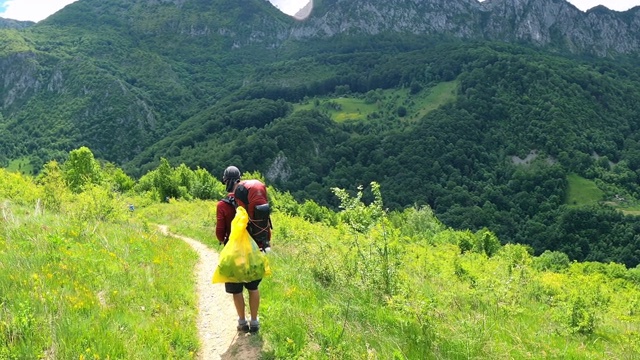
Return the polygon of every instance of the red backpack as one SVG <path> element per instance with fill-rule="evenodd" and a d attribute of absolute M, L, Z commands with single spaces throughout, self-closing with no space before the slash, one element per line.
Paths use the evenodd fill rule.
<path fill-rule="evenodd" d="M 270 210 L 267 191 L 265 184 L 258 180 L 241 180 L 235 190 L 235 198 L 238 205 L 244 207 L 247 211 L 249 218 L 247 229 L 251 236 L 262 249 L 264 249 L 270 246 L 272 224 L 270 218 Z"/>

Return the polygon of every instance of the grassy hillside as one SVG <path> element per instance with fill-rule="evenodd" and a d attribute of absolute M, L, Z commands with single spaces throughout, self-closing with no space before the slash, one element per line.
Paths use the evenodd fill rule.
<path fill-rule="evenodd" d="M 190 359 L 199 346 L 195 326 L 196 302 L 192 272 L 197 259 L 185 244 L 162 236 L 142 223 L 133 221 L 126 211 L 126 202 L 120 198 L 107 199 L 108 193 L 95 188 L 76 195 L 58 187 L 57 194 L 66 197 L 59 212 L 51 210 L 46 201 L 36 200 L 47 198 L 47 187 L 36 185 L 30 180 L 0 169 L 0 304 L 0 359 L 106 359 L 163 358 Z"/>
<path fill-rule="evenodd" d="M 416 89 L 414 94 L 409 88 L 391 89 L 380 89 L 372 90 L 364 94 L 347 93 L 340 96 L 307 98 L 302 102 L 294 104 L 294 111 L 315 109 L 327 114 L 332 119 L 337 122 L 352 121 L 365 121 L 371 119 L 398 118 L 405 118 L 409 120 L 418 121 L 435 109 L 450 102 L 455 101 L 457 88 L 459 84 L 458 80 L 438 83 L 428 89 Z"/>
<path fill-rule="evenodd" d="M 27 174 L 33 174 L 34 170 L 33 166 L 30 161 L 29 158 L 21 158 L 11 161 L 8 166 L 7 170 L 15 172 L 19 172 Z"/>
<path fill-rule="evenodd" d="M 591 205 L 596 204 L 603 200 L 604 196 L 604 192 L 600 189 L 597 186 L 593 181 L 583 178 L 576 174 L 569 174 L 567 177 L 569 185 L 568 188 L 568 193 L 566 203 L 572 205 Z"/>
<path fill-rule="evenodd" d="M 344 207 L 337 215 L 311 202 L 295 203 L 289 195 L 270 190 L 275 208 L 273 250 L 269 255 L 273 274 L 261 284 L 262 358 L 267 359 L 422 359 L 519 358 L 633 359 L 640 350 L 640 268 L 628 269 L 617 263 L 571 262 L 566 255 L 554 251 L 533 257 L 526 246 L 510 244 L 503 246 L 491 231 L 455 231 L 443 225 L 428 207 L 385 214 L 378 186 L 363 190 L 377 199 L 369 205 L 343 191 L 335 191 Z M 191 359 L 197 351 L 195 286 L 191 274 L 197 259 L 184 242 L 158 235 L 153 224 L 166 223 L 172 231 L 191 236 L 215 249 L 214 231 L 215 201 L 184 201 L 156 202 L 153 189 L 140 185 L 126 196 L 106 190 L 112 186 L 85 186 L 81 192 L 72 192 L 59 181 L 53 166 L 48 166 L 47 175 L 38 180 L 0 169 L 0 359 L 41 358 L 158 358 Z M 136 205 L 134 212 L 127 211 L 129 202 Z"/>

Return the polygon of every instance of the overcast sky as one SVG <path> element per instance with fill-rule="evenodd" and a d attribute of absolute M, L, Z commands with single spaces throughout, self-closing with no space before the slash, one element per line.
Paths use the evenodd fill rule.
<path fill-rule="evenodd" d="M 21 20 L 40 21 L 60 9 L 77 0 L 0 0 L 0 17 Z M 640 0 L 568 0 L 576 7 L 584 11 L 600 4 L 604 5 L 610 9 L 619 11 L 623 11 L 631 8 L 640 5 Z M 282 11 L 288 14 L 293 15 L 306 4 L 309 0 L 269 0 Z M 237 0 L 228 0 L 232 2 Z"/>

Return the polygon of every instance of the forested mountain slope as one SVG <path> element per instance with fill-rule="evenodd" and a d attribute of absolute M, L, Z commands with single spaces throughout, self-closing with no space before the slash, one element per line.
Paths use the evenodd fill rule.
<path fill-rule="evenodd" d="M 428 46 L 424 49 L 392 54 L 361 50 L 333 55 L 320 55 L 263 67 L 253 85 L 245 87 L 242 100 L 221 104 L 192 119 L 136 159 L 133 169 L 148 170 L 158 153 L 176 163 L 184 162 L 218 171 L 231 161 L 246 169 L 259 169 L 273 182 L 302 199 L 310 197 L 326 205 L 337 206 L 331 194 L 331 186 L 347 188 L 379 180 L 388 206 L 395 208 L 428 203 L 445 223 L 456 227 L 477 229 L 487 226 L 498 232 L 503 240 L 526 243 L 541 251 L 545 249 L 562 250 L 579 259 L 618 260 L 632 265 L 638 262 L 636 221 L 610 208 L 582 208 L 568 205 L 568 173 L 577 173 L 599 182 L 609 200 L 619 194 L 629 199 L 637 198 L 639 157 L 637 131 L 640 118 L 640 79 L 632 71 L 634 64 L 620 65 L 607 60 L 585 61 L 541 54 L 525 48 L 495 44 L 446 44 Z M 377 109 L 363 120 L 335 122 L 321 105 L 309 110 L 294 110 L 304 94 L 338 99 L 359 99 L 378 97 Z M 400 106 L 419 111 L 414 103 L 443 83 L 456 84 L 455 100 L 417 119 L 397 114 Z M 300 67 L 334 75 L 324 80 L 312 80 L 321 76 L 311 70 L 304 74 L 311 81 L 286 87 L 274 86 L 295 78 Z M 385 91 L 406 85 L 406 95 L 395 106 Z"/>
<path fill-rule="evenodd" d="M 502 241 L 529 244 L 539 253 L 547 249 L 565 251 L 572 259 L 622 262 L 630 266 L 640 263 L 637 221 L 610 207 L 577 203 L 569 197 L 569 173 L 591 181 L 604 194 L 599 200 L 625 199 L 627 208 L 638 198 L 640 101 L 638 7 L 619 14 L 600 7 L 584 14 L 563 0 L 422 1 L 320 0 L 308 20 L 293 21 L 264 0 L 228 1 L 80 0 L 41 22 L 24 30 L 0 29 L 0 165 L 28 164 L 37 170 L 49 159 L 63 159 L 70 150 L 86 144 L 99 158 L 119 164 L 136 177 L 157 166 L 160 157 L 218 174 L 231 162 L 248 171 L 257 170 L 299 200 L 312 199 L 325 206 L 338 206 L 331 187 L 351 188 L 374 181 L 380 182 L 386 205 L 393 209 L 429 204 L 444 223 L 457 228 L 492 228 Z M 389 22 L 379 14 L 394 14 Z"/>

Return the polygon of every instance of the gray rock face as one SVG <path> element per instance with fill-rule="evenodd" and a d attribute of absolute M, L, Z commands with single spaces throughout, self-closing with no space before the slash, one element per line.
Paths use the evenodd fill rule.
<path fill-rule="evenodd" d="M 41 84 L 38 78 L 37 64 L 32 53 L 22 53 L 13 55 L 7 58 L 0 58 L 0 91 L 0 106 L 3 108 L 9 108 L 17 100 L 28 97 L 34 92 L 40 90 Z"/>
<path fill-rule="evenodd" d="M 0 16 L 0 29 L 21 29 L 29 27 L 35 24 L 34 22 L 30 21 L 23 21 L 1 18 Z"/>
<path fill-rule="evenodd" d="M 291 29 L 290 37 L 298 40 L 316 37 L 329 37 L 344 33 L 370 35 L 386 32 L 398 32 L 425 35 L 443 34 L 468 39 L 481 39 L 514 42 L 529 42 L 539 46 L 556 48 L 578 53 L 587 53 L 604 56 L 614 53 L 631 53 L 640 50 L 640 6 L 624 12 L 612 11 L 602 6 L 583 12 L 564 0 L 487 0 L 481 3 L 475 0 L 327 0 L 315 1 L 316 5 L 308 18 L 298 23 Z"/>
<path fill-rule="evenodd" d="M 331 36 L 342 33 L 365 34 L 373 35 L 384 32 L 406 32 L 414 34 L 436 34 L 445 33 L 464 38 L 473 37 L 476 25 L 480 20 L 482 5 L 474 0 L 392 0 L 335 0 L 321 2 L 317 0 L 318 4 L 308 19 L 298 24 L 291 30 L 291 36 L 297 39 L 316 36 Z"/>

